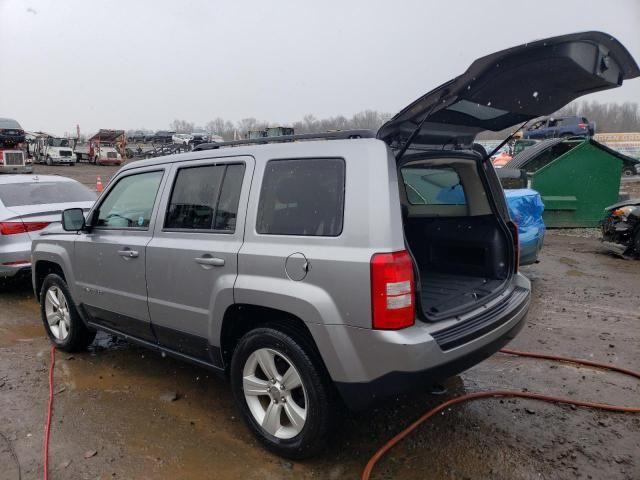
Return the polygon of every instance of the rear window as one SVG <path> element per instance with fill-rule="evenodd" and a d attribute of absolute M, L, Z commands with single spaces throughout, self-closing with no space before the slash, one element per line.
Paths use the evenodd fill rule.
<path fill-rule="evenodd" d="M 459 177 L 456 171 L 452 168 L 442 167 L 443 168 L 415 167 L 406 167 L 401 169 L 403 179 L 408 200 L 411 205 L 466 205 L 466 197 Z"/>
<path fill-rule="evenodd" d="M 267 163 L 260 196 L 256 229 L 259 234 L 315 236 L 339 236 L 342 231 L 344 206 L 345 164 L 344 159 L 334 158 L 302 159 L 272 160 Z"/>
<path fill-rule="evenodd" d="M 0 185 L 0 199 L 5 206 L 40 205 L 40 204 L 95 201 L 96 197 L 95 193 L 80 183 L 74 182 L 34 182 L 32 183 L 26 183 L 4 184 Z"/>

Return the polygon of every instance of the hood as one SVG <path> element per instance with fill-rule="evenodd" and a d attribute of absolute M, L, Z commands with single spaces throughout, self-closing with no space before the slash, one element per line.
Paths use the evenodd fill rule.
<path fill-rule="evenodd" d="M 51 146 L 47 148 L 47 153 L 53 154 L 59 156 L 61 152 L 68 152 L 72 153 L 72 148 L 70 147 L 55 147 Z"/>
<path fill-rule="evenodd" d="M 620 208 L 627 206 L 640 206 L 640 198 L 635 198 L 637 199 L 631 199 L 619 202 L 615 204 L 609 206 L 604 209 L 606 212 L 611 211 L 615 209 Z"/>
<path fill-rule="evenodd" d="M 623 45 L 613 37 L 601 32 L 583 32 L 540 40 L 490 54 L 473 62 L 466 72 L 426 94 L 406 107 L 380 128 L 376 136 L 395 148 L 401 148 L 420 124 L 424 122 L 412 141 L 412 145 L 437 148 L 469 148 L 479 132 L 486 130 L 499 131 L 528 120 L 553 113 L 578 97 L 594 92 L 619 87 L 626 80 L 640 76 L 640 71 L 634 59 Z"/>

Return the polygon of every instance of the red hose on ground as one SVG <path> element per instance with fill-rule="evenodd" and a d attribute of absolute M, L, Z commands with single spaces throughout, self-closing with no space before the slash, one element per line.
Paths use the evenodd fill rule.
<path fill-rule="evenodd" d="M 44 480 L 48 480 L 48 457 L 50 430 L 51 426 L 53 402 L 54 393 L 53 390 L 53 377 L 55 362 L 55 346 L 52 346 L 50 352 L 49 384 L 49 395 L 47 417 L 45 425 L 44 438 L 44 445 L 43 449 L 44 455 Z"/>
<path fill-rule="evenodd" d="M 625 407 L 584 401 L 533 393 L 502 390 L 472 393 L 451 399 L 435 407 L 424 414 L 388 441 L 374 453 L 367 463 L 362 474 L 362 480 L 369 480 L 374 466 L 385 454 L 427 420 L 450 406 L 484 398 L 493 398 L 516 397 L 556 403 L 561 403 L 621 413 L 640 413 L 640 407 Z M 614 371 L 640 379 L 640 373 L 627 369 L 606 364 L 584 360 L 533 352 L 526 352 L 507 349 L 503 349 L 499 351 L 511 355 L 566 362 Z"/>

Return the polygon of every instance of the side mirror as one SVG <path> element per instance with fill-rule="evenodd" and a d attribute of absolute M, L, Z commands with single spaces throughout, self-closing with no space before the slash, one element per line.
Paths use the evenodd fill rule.
<path fill-rule="evenodd" d="M 85 222 L 84 211 L 80 208 L 71 208 L 63 211 L 62 216 L 62 226 L 65 231 L 79 231 L 85 229 Z"/>

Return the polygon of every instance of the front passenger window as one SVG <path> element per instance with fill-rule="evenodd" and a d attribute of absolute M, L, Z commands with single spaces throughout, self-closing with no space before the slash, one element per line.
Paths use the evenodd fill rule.
<path fill-rule="evenodd" d="M 96 227 L 123 229 L 131 228 L 140 229 L 148 229 L 157 192 L 163 175 L 162 170 L 130 175 L 119 180 L 100 205 Z"/>

